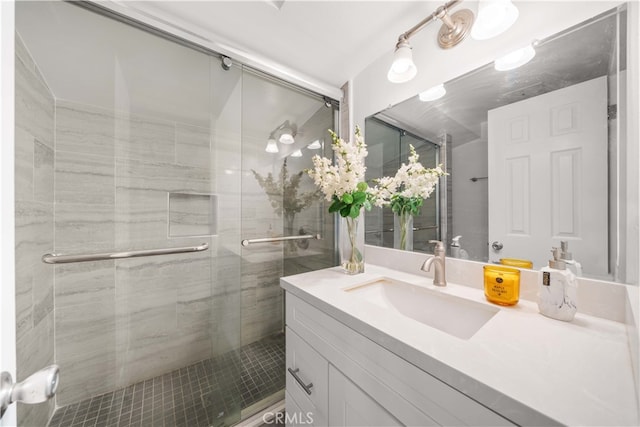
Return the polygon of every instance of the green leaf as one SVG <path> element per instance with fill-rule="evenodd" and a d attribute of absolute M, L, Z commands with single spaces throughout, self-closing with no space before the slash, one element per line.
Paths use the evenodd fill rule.
<path fill-rule="evenodd" d="M 368 188 L 368 184 L 365 182 L 359 182 L 357 185 L 357 191 L 362 192 L 366 192 L 366 191 Z"/>
<path fill-rule="evenodd" d="M 341 201 L 337 200 L 331 204 L 329 208 L 329 212 L 332 213 L 339 211 L 343 206 L 343 204 Z"/>
<path fill-rule="evenodd" d="M 351 204 L 349 216 L 353 218 L 359 217 L 358 216 L 360 212 L 360 205 L 353 204 L 352 206 Z"/>
<path fill-rule="evenodd" d="M 353 194 L 353 202 L 356 203 L 362 203 L 366 198 L 367 197 L 365 192 L 360 192 L 360 191 Z"/>
<path fill-rule="evenodd" d="M 349 204 L 353 203 L 353 196 L 349 193 L 344 193 L 342 197 L 342 201 L 347 204 Z"/>
<path fill-rule="evenodd" d="M 350 206 L 346 205 L 341 208 L 340 211 L 339 210 L 341 216 L 346 218 L 347 217 L 350 215 L 350 210 L 351 212 Z"/>

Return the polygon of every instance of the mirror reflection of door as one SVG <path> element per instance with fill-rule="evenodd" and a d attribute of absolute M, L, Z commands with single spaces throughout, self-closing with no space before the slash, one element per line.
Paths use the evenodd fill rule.
<path fill-rule="evenodd" d="M 501 258 L 523 258 L 533 261 L 535 269 L 546 266 L 552 246 L 560 246 L 560 240 L 567 240 L 575 259 L 581 262 L 588 275 L 603 276 L 608 273 L 607 160 L 607 77 L 603 76 L 595 79 L 498 108 L 489 111 L 488 134 L 489 142 L 488 161 L 491 178 L 489 182 L 489 242 L 497 241 L 503 245 L 502 250 L 489 249 L 491 261 L 497 261 Z"/>

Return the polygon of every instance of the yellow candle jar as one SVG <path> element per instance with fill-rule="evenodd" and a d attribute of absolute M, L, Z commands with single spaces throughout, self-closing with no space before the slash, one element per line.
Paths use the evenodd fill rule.
<path fill-rule="evenodd" d="M 484 268 L 484 291 L 486 299 L 491 302 L 500 305 L 509 306 L 517 304 L 519 300 L 520 278 L 520 272 L 518 269 L 493 265 L 486 265 Z"/>

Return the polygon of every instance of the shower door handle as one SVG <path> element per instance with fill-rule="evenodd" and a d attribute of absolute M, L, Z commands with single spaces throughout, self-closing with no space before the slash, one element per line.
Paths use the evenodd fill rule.
<path fill-rule="evenodd" d="M 3 416 L 5 411 L 11 403 L 18 402 L 29 404 L 34 404 L 44 402 L 52 398 L 55 394 L 58 386 L 59 376 L 59 367 L 56 365 L 51 365 L 33 374 L 19 383 L 14 383 L 11 374 L 7 372 L 0 373 L 0 418 Z"/>

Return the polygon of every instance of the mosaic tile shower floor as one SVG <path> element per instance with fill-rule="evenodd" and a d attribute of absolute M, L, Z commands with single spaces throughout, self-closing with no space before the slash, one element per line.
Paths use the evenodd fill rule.
<path fill-rule="evenodd" d="M 233 412 L 247 407 L 284 388 L 285 384 L 285 357 L 284 334 L 279 334 L 250 344 L 239 349 L 124 388 L 57 409 L 49 423 L 49 427 L 201 427 L 224 425 L 224 418 Z"/>

